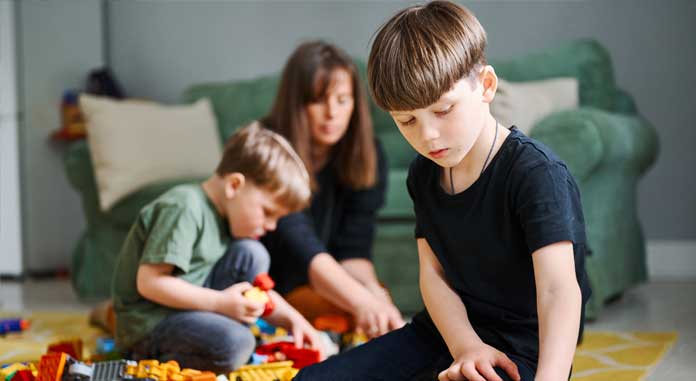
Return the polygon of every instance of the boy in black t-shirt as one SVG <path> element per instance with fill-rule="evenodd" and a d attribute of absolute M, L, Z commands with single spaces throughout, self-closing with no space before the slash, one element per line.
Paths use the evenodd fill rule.
<path fill-rule="evenodd" d="M 411 164 L 407 185 L 416 213 L 416 235 L 420 266 L 420 286 L 426 308 L 410 324 L 348 352 L 301 371 L 295 380 L 401 380 L 426 379 L 484 381 L 513 380 L 565 380 L 569 375 L 578 335 L 582 332 L 583 306 L 591 294 L 583 263 L 586 250 L 585 228 L 578 187 L 564 163 L 545 146 L 523 135 L 517 128 L 505 129 L 491 116 L 489 106 L 495 95 L 498 81 L 493 68 L 485 63 L 486 34 L 477 20 L 467 9 L 449 2 L 438 1 L 408 8 L 391 18 L 377 33 L 368 61 L 368 79 L 375 101 L 392 116 L 404 137 L 420 155 Z"/>

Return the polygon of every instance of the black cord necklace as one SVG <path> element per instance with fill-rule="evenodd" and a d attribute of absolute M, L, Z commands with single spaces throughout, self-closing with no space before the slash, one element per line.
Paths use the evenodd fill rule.
<path fill-rule="evenodd" d="M 494 137 L 493 142 L 490 148 L 479 175 L 479 177 L 482 175 L 488 163 L 496 143 L 498 132 L 498 128 L 499 124 L 497 120 L 496 121 L 496 125 Z M 453 167 L 450 167 L 449 170 L 450 178 L 451 194 L 454 195 L 455 193 L 453 181 Z"/>

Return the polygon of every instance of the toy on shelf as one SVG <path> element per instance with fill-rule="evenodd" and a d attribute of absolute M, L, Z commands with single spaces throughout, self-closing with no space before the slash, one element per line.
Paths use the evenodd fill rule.
<path fill-rule="evenodd" d="M 86 135 L 85 121 L 78 104 L 79 92 L 73 89 L 64 91 L 60 108 L 62 124 L 61 128 L 53 133 L 52 138 L 58 140 L 66 140 L 70 141 L 74 140 L 83 139 Z"/>
<path fill-rule="evenodd" d="M 294 368 L 292 361 L 284 361 L 258 365 L 245 365 L 234 371 L 229 374 L 229 381 L 289 381 L 293 379 L 298 372 L 298 369 Z"/>
<path fill-rule="evenodd" d="M 271 277 L 266 273 L 262 273 L 257 275 L 253 283 L 253 288 L 246 291 L 243 295 L 248 299 L 266 304 L 262 316 L 267 316 L 271 314 L 275 306 L 267 292 L 273 288 L 275 284 Z"/>
<path fill-rule="evenodd" d="M 30 323 L 28 320 L 17 318 L 13 318 L 9 319 L 0 319 L 0 335 L 4 335 L 8 333 L 15 332 L 20 332 L 25 330 L 30 327 Z"/>

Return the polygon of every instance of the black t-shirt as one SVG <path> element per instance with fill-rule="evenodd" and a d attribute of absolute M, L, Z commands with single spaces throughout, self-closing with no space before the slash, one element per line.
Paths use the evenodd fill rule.
<path fill-rule="evenodd" d="M 267 233 L 261 240 L 269 251 L 271 258 L 270 274 L 276 284 L 275 289 L 283 295 L 299 286 L 308 284 L 308 267 L 314 256 L 322 252 L 330 253 L 337 261 L 354 258 L 371 259 L 377 211 L 384 203 L 386 189 L 387 163 L 380 142 L 375 140 L 377 159 L 377 180 L 375 186 L 362 190 L 355 190 L 339 182 L 336 163 L 331 161 L 317 173 L 316 180 L 319 189 L 312 195 L 311 205 L 305 211 L 291 214 L 279 220 L 275 231 Z"/>
<path fill-rule="evenodd" d="M 423 156 L 417 156 L 410 166 L 407 186 L 414 203 L 416 218 L 415 238 L 425 238 L 442 266 L 447 280 L 466 306 L 469 320 L 483 341 L 507 353 L 511 352 L 526 358 L 535 368 L 538 355 L 538 327 L 535 284 L 532 253 L 545 246 L 562 241 L 573 241 L 576 275 L 582 292 L 583 306 L 591 294 L 584 266 L 584 259 L 587 250 L 584 221 L 578 186 L 562 161 L 544 145 L 528 137 L 513 127 L 500 149 L 480 177 L 467 189 L 452 196 L 444 191 L 440 182 L 443 168 Z M 425 312 L 416 318 L 430 320 Z"/>

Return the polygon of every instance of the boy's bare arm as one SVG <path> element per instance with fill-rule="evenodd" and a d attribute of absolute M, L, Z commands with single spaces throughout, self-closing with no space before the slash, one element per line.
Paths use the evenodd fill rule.
<path fill-rule="evenodd" d="M 440 263 L 425 239 L 421 238 L 417 240 L 420 266 L 420 289 L 427 309 L 432 319 L 445 342 L 454 360 L 453 364 L 439 375 L 439 380 L 502 381 L 493 368 L 497 366 L 503 368 L 515 381 L 520 379 L 516 366 L 506 355 L 494 348 L 484 343 L 475 332 L 468 319 L 466 308 L 457 294 L 449 285 L 444 277 L 444 272 Z"/>
<path fill-rule="evenodd" d="M 138 269 L 137 276 L 137 290 L 144 297 L 159 304 L 178 309 L 216 312 L 246 323 L 253 323 L 257 317 L 261 315 L 265 304 L 249 300 L 243 296 L 244 292 L 253 287 L 247 282 L 241 282 L 221 291 L 206 288 L 195 285 L 171 275 L 174 269 L 173 265 L 161 263 L 162 264 L 141 264 Z"/>
<path fill-rule="evenodd" d="M 537 293 L 537 306 L 539 321 L 539 359 L 536 380 L 560 380 L 567 379 L 575 351 L 579 329 L 581 309 L 581 293 L 576 277 L 572 242 L 566 241 L 546 246 L 534 252 L 532 256 L 534 268 Z"/>

